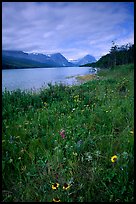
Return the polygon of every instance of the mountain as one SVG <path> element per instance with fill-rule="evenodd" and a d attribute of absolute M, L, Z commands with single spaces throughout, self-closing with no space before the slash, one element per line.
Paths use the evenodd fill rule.
<path fill-rule="evenodd" d="M 89 55 L 84 56 L 84 57 L 77 60 L 73 60 L 69 61 L 72 62 L 74 64 L 79 66 L 82 65 L 89 63 L 96 62 L 95 56 L 94 58 L 93 56 L 88 54 Z"/>
<path fill-rule="evenodd" d="M 68 62 L 68 61 L 63 55 L 59 53 L 54 53 L 56 54 L 51 54 L 50 56 L 52 60 L 60 66 L 72 66 L 74 65 L 70 62 Z"/>
<path fill-rule="evenodd" d="M 52 63 L 47 61 L 46 58 L 46 56 L 41 56 L 41 54 L 38 56 L 33 54 L 29 54 L 21 51 L 9 51 L 7 50 L 5 51 L 6 50 L 2 51 L 2 67 L 3 69 L 14 68 L 25 68 L 30 67 L 28 68 L 41 67 L 46 67 L 55 66 L 55 64 L 53 61 Z M 40 61 L 40 57 L 42 58 Z"/>
<path fill-rule="evenodd" d="M 59 67 L 74 66 L 72 63 L 68 62 L 68 61 L 64 56 L 59 53 L 55 53 L 55 54 L 48 55 L 37 53 L 26 53 L 22 51 L 15 51 L 3 50 L 2 53 L 2 67 L 3 69 L 18 68 L 31 68 L 38 67 L 36 68 L 43 67 Z"/>
<path fill-rule="evenodd" d="M 93 56 L 89 55 L 87 55 L 85 56 L 77 62 L 79 63 L 77 64 L 82 65 L 87 63 L 91 63 L 96 61 L 96 60 Z"/>

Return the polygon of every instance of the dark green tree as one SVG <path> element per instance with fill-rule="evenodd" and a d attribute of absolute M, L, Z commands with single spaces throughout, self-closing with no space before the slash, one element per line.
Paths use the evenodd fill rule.
<path fill-rule="evenodd" d="M 112 46 L 109 52 L 109 54 L 107 54 L 101 57 L 97 62 L 88 64 L 86 66 L 96 67 L 105 68 L 111 68 L 117 65 L 127 64 L 134 63 L 134 44 L 131 44 L 129 43 L 125 45 L 121 45 L 119 48 L 118 44 L 117 46 L 113 40 L 112 42 Z"/>

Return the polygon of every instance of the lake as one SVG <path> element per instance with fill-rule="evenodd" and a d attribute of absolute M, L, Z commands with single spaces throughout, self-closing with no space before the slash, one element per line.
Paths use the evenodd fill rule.
<path fill-rule="evenodd" d="M 76 79 L 75 77 L 85 75 L 90 73 L 94 73 L 93 69 L 91 69 L 91 67 L 57 67 L 53 68 L 42 68 L 16 69 L 6 70 L 2 70 L 2 91 L 6 90 L 5 89 L 5 88 L 10 91 L 17 90 L 15 89 L 28 90 L 37 90 L 43 87 L 47 87 L 49 82 L 50 83 L 54 84 L 57 83 L 62 83 L 68 85 L 78 84 L 79 83 Z"/>

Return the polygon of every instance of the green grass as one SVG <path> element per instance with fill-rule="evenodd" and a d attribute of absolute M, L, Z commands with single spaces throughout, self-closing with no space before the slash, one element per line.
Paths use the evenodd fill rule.
<path fill-rule="evenodd" d="M 2 94 L 2 191 L 2 201 L 7 202 L 31 201 L 48 202 L 52 202 L 53 198 L 59 198 L 61 202 L 132 202 L 134 198 L 133 192 L 134 188 L 134 91 L 134 64 L 115 67 L 116 68 L 108 70 L 102 70 L 98 73 L 99 79 L 95 80 L 89 81 L 79 86 L 68 87 L 63 85 L 51 85 L 46 89 L 41 89 L 38 93 L 18 90 L 10 92 L 6 90 Z M 56 182 L 60 184 L 57 190 L 52 190 L 52 185 Z M 70 184 L 70 188 L 66 191 L 63 188 L 64 183 Z M 111 163 L 111 157 L 117 155 L 117 162 Z M 65 130 L 65 138 L 63 139 L 59 132 Z"/>

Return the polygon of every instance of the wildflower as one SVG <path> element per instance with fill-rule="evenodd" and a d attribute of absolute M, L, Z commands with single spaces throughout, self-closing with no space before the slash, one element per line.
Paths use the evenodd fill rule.
<path fill-rule="evenodd" d="M 26 169 L 26 166 L 24 166 L 20 169 L 23 171 L 27 170 Z"/>
<path fill-rule="evenodd" d="M 21 136 L 17 136 L 16 139 L 19 139 L 20 137 Z"/>
<path fill-rule="evenodd" d="M 75 156 L 79 155 L 75 152 L 73 152 L 73 155 Z"/>
<path fill-rule="evenodd" d="M 128 159 L 128 155 L 129 156 L 127 152 L 125 150 L 122 154 L 122 156 L 124 159 Z"/>
<path fill-rule="evenodd" d="M 2 143 L 6 142 L 4 141 L 6 140 L 2 140 Z"/>
<path fill-rule="evenodd" d="M 48 103 L 44 102 L 44 106 L 47 106 L 47 104 Z"/>
<path fill-rule="evenodd" d="M 10 158 L 9 163 L 12 163 L 13 161 L 13 159 L 11 159 Z"/>
<path fill-rule="evenodd" d="M 55 183 L 52 185 L 52 189 L 55 190 L 59 187 L 59 183 Z"/>
<path fill-rule="evenodd" d="M 117 158 L 117 156 L 115 155 L 111 157 L 111 160 L 113 163 L 116 162 Z"/>
<path fill-rule="evenodd" d="M 118 199 L 114 202 L 120 202 L 120 199 Z"/>
<path fill-rule="evenodd" d="M 123 167 L 119 167 L 121 168 L 119 169 L 123 171 L 124 170 Z"/>
<path fill-rule="evenodd" d="M 108 111 L 109 110 L 106 110 L 106 114 Z"/>
<path fill-rule="evenodd" d="M 90 161 L 93 159 L 90 152 L 86 152 L 85 155 L 85 160 Z"/>
<path fill-rule="evenodd" d="M 134 131 L 130 131 L 131 134 L 134 134 Z"/>
<path fill-rule="evenodd" d="M 63 188 L 65 190 L 69 189 L 70 187 L 70 185 L 66 183 L 64 183 Z"/>
<path fill-rule="evenodd" d="M 95 152 L 96 156 L 99 157 L 101 153 L 99 150 Z"/>
<path fill-rule="evenodd" d="M 83 143 L 82 140 L 80 140 L 77 142 L 77 146 L 80 147 L 82 144 Z"/>
<path fill-rule="evenodd" d="M 92 156 L 90 155 L 89 155 L 85 158 L 87 161 L 91 161 L 92 160 Z"/>
<path fill-rule="evenodd" d="M 29 124 L 28 120 L 26 123 L 25 121 L 25 125 L 28 125 Z"/>
<path fill-rule="evenodd" d="M 12 143 L 14 142 L 14 136 L 10 136 L 9 142 Z"/>
<path fill-rule="evenodd" d="M 64 140 L 65 136 L 65 130 L 61 130 L 60 133 L 61 136 Z"/>
<path fill-rule="evenodd" d="M 58 198 L 53 198 L 53 202 L 60 202 L 60 199 Z"/>
<path fill-rule="evenodd" d="M 26 150 L 22 148 L 20 152 L 23 153 L 26 151 Z"/>
<path fill-rule="evenodd" d="M 21 160 L 21 157 L 19 157 L 18 160 Z"/>
<path fill-rule="evenodd" d="M 74 98 L 79 98 L 79 95 L 75 95 Z"/>

